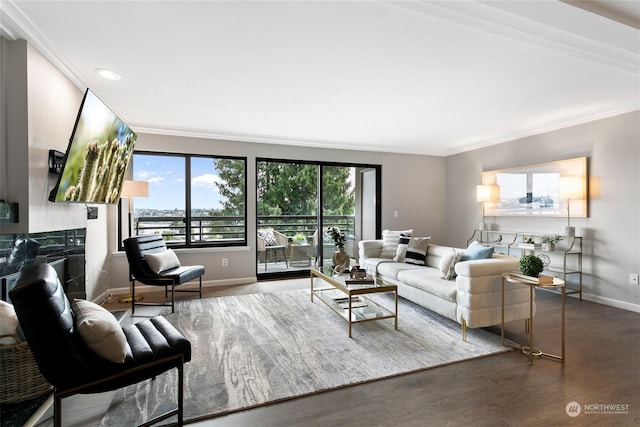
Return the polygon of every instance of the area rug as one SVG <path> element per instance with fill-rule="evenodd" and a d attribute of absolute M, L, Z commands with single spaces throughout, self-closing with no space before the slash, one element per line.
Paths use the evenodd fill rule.
<path fill-rule="evenodd" d="M 176 302 L 176 313 L 165 316 L 192 342 L 192 360 L 185 367 L 184 420 L 200 420 L 258 406 L 324 391 L 426 369 L 507 351 L 500 343 L 500 337 L 480 329 L 468 330 L 466 343 L 461 338 L 461 326 L 404 299 L 399 300 L 399 330 L 395 331 L 392 319 L 353 324 L 353 338 L 348 338 L 348 324 L 317 298 L 311 303 L 308 289 L 192 300 Z M 156 378 L 118 391 L 101 423 L 105 426 L 139 424 L 175 407 L 175 392 L 178 374 L 173 370 Z M 393 297 L 379 294 L 378 302 L 393 308 Z"/>

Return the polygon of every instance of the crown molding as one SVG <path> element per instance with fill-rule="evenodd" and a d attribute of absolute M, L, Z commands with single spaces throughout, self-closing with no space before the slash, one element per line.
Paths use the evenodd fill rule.
<path fill-rule="evenodd" d="M 85 79 L 78 70 L 71 66 L 69 61 L 60 55 L 53 44 L 20 9 L 13 0 L 2 0 L 0 3 L 0 33 L 6 34 L 8 39 L 13 40 L 24 39 L 29 40 L 29 44 L 39 52 L 59 70 L 77 87 L 82 90 L 88 86 Z"/>
<path fill-rule="evenodd" d="M 445 151 L 432 152 L 432 151 L 417 152 L 414 150 L 404 150 L 398 145 L 391 147 L 383 147 L 372 145 L 365 146 L 346 142 L 341 143 L 338 147 L 335 141 L 328 141 L 304 138 L 297 138 L 284 136 L 212 131 L 209 130 L 156 125 L 140 123 L 128 123 L 131 128 L 137 133 L 153 134 L 158 135 L 230 141 L 280 145 L 321 149 L 344 150 L 378 152 L 443 156 Z"/>
<path fill-rule="evenodd" d="M 640 104 L 636 104 L 616 106 L 612 108 L 595 110 L 586 113 L 563 118 L 539 127 L 534 127 L 516 132 L 506 133 L 503 135 L 477 141 L 462 144 L 455 148 L 449 150 L 443 155 L 445 157 L 475 150 L 528 137 L 534 136 L 583 124 L 636 111 L 640 111 Z"/>
<path fill-rule="evenodd" d="M 479 31 L 558 54 L 580 59 L 631 73 L 638 74 L 640 66 L 640 30 L 633 28 L 562 2 L 524 2 L 476 1 L 404 2 L 386 1 L 387 5 L 432 18 L 446 21 L 475 31 Z M 575 20 L 576 14 L 581 15 L 581 20 Z"/>

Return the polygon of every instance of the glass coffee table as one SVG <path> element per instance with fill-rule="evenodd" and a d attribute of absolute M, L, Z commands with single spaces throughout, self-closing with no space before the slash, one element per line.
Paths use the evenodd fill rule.
<path fill-rule="evenodd" d="M 337 314 L 348 322 L 349 337 L 352 338 L 352 324 L 356 323 L 386 319 L 394 319 L 396 331 L 398 327 L 398 299 L 397 286 L 380 282 L 376 279 L 371 283 L 351 283 L 348 274 L 335 274 L 330 266 L 310 269 L 311 289 L 311 301 L 314 302 L 314 296 L 322 301 Z M 368 294 L 392 292 L 394 296 L 394 311 L 390 310 L 366 297 Z M 314 278 L 320 279 L 330 286 L 314 288 Z"/>

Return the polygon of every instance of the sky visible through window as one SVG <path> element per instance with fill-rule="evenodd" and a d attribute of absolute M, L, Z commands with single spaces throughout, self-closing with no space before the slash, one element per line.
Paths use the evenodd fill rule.
<path fill-rule="evenodd" d="M 135 198 L 135 209 L 156 209 L 163 210 L 174 209 L 185 210 L 185 161 L 184 157 L 134 154 L 133 171 L 134 180 L 149 181 L 149 198 Z M 214 167 L 213 158 L 205 158 L 193 157 L 191 166 L 192 184 L 192 209 L 221 209 L 221 198 L 215 183 L 220 179 Z"/>

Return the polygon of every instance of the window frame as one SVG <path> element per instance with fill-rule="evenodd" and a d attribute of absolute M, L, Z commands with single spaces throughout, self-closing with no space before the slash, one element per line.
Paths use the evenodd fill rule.
<path fill-rule="evenodd" d="M 258 206 L 259 202 L 258 198 L 259 162 L 291 163 L 305 165 L 314 165 L 318 166 L 318 187 L 322 188 L 322 176 L 326 167 L 344 167 L 364 169 L 372 169 L 376 171 L 376 191 L 374 203 L 375 215 L 375 234 L 377 239 L 382 239 L 382 165 L 371 163 L 363 163 L 344 161 L 306 160 L 291 158 L 277 158 L 260 156 L 255 158 L 254 165 L 255 192 L 254 196 L 256 205 L 255 216 L 256 234 L 259 227 L 260 229 L 259 221 Z M 278 272 L 262 272 L 258 266 L 256 253 L 256 274 L 259 280 L 267 280 L 283 278 L 305 277 L 304 274 L 308 275 L 308 270 L 300 269 L 289 270 Z M 319 231 L 324 229 L 324 216 L 322 212 L 324 203 L 321 190 L 320 190 L 318 202 L 318 215 L 317 222 Z M 356 206 L 358 202 L 356 199 Z"/>
<path fill-rule="evenodd" d="M 164 157 L 178 157 L 184 160 L 184 168 L 185 202 L 184 209 L 185 213 L 184 218 L 185 224 L 185 241 L 178 243 L 174 243 L 165 240 L 166 246 L 176 249 L 189 249 L 247 246 L 247 217 L 247 172 L 248 158 L 245 156 L 237 156 L 193 153 L 176 153 L 142 150 L 134 150 L 132 161 L 132 165 L 136 155 L 140 155 Z M 190 228 L 186 224 L 190 224 L 192 216 L 191 197 L 191 162 L 192 158 L 207 158 L 213 160 L 218 160 L 227 159 L 241 161 L 244 163 L 244 210 L 243 218 L 244 224 L 244 238 L 230 242 L 221 241 L 203 242 L 192 242 Z M 123 203 L 128 202 L 121 198 L 118 204 L 117 225 L 118 251 L 124 251 L 123 241 L 126 237 L 124 235 L 123 230 L 125 226 L 122 221 L 128 221 L 127 212 Z M 130 174 L 133 175 L 132 168 Z"/>

